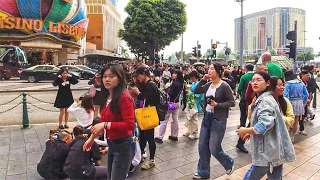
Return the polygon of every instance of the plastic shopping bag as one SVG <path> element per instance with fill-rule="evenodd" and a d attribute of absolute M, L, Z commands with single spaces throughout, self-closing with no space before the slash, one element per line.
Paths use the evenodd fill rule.
<path fill-rule="evenodd" d="M 136 148 L 135 155 L 133 159 L 132 164 L 134 166 L 138 166 L 140 164 L 141 160 L 141 151 L 140 146 L 138 141 L 136 141 L 135 144 L 136 144 Z"/>

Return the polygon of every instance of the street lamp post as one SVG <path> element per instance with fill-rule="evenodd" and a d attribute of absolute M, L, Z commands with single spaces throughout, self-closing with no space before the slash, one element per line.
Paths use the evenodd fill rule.
<path fill-rule="evenodd" d="M 243 1 L 245 0 L 235 0 L 235 2 L 239 2 L 241 7 L 241 15 L 240 30 L 240 60 L 239 62 L 241 68 L 243 65 L 243 59 L 244 43 L 244 25 L 243 10 Z"/>

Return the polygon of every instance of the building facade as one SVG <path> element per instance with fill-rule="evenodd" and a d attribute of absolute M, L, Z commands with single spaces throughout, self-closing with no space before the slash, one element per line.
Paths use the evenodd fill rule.
<path fill-rule="evenodd" d="M 84 0 L 75 0 L 71 1 L 65 0 L 48 0 L 44 1 L 34 0 L 0 0 L 0 3 L 5 5 L 0 6 L 0 45 L 5 46 L 13 45 L 21 48 L 26 56 L 29 64 L 33 65 L 43 63 L 61 64 L 78 62 L 78 57 L 84 53 L 85 41 L 85 36 L 89 22 L 86 16 L 86 6 Z"/>
<path fill-rule="evenodd" d="M 294 22 L 297 21 L 297 45 L 300 49 L 305 47 L 305 18 L 306 14 L 305 10 L 300 9 L 296 8 L 282 7 L 275 8 L 251 14 L 244 16 L 244 54 L 260 54 L 264 52 L 268 49 L 280 49 L 285 47 L 285 45 L 289 43 L 286 38 L 286 34 L 290 31 L 294 30 Z M 235 52 L 240 52 L 240 26 L 241 18 L 237 18 L 235 21 L 235 42 L 234 46 Z"/>
<path fill-rule="evenodd" d="M 121 45 L 121 40 L 118 36 L 118 32 L 122 27 L 121 18 L 120 14 L 110 0 L 86 0 L 88 12 L 87 16 L 90 21 L 90 25 L 89 25 L 86 37 L 87 43 L 92 45 L 87 46 L 87 49 L 94 49 L 101 51 L 103 51 L 111 56 L 118 54 L 118 50 Z"/>

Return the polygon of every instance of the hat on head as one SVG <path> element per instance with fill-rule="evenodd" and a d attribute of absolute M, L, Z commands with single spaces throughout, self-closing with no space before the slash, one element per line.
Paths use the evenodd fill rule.
<path fill-rule="evenodd" d="M 145 66 L 140 66 L 135 70 L 134 75 L 136 76 L 141 74 L 145 74 L 144 73 L 149 76 L 150 74 L 149 67 Z"/>
<path fill-rule="evenodd" d="M 284 74 L 285 78 L 286 81 L 290 81 L 296 79 L 297 77 L 296 73 L 295 75 L 293 71 L 294 70 L 288 70 L 290 71 L 286 71 Z"/>

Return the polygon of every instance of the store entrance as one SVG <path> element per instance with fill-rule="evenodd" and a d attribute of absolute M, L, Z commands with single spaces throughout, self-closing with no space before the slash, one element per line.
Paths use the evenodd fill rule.
<path fill-rule="evenodd" d="M 53 60 L 52 62 L 52 52 L 27 52 L 27 59 L 29 65 L 30 63 L 33 67 L 35 65 L 48 64 L 52 64 Z"/>

